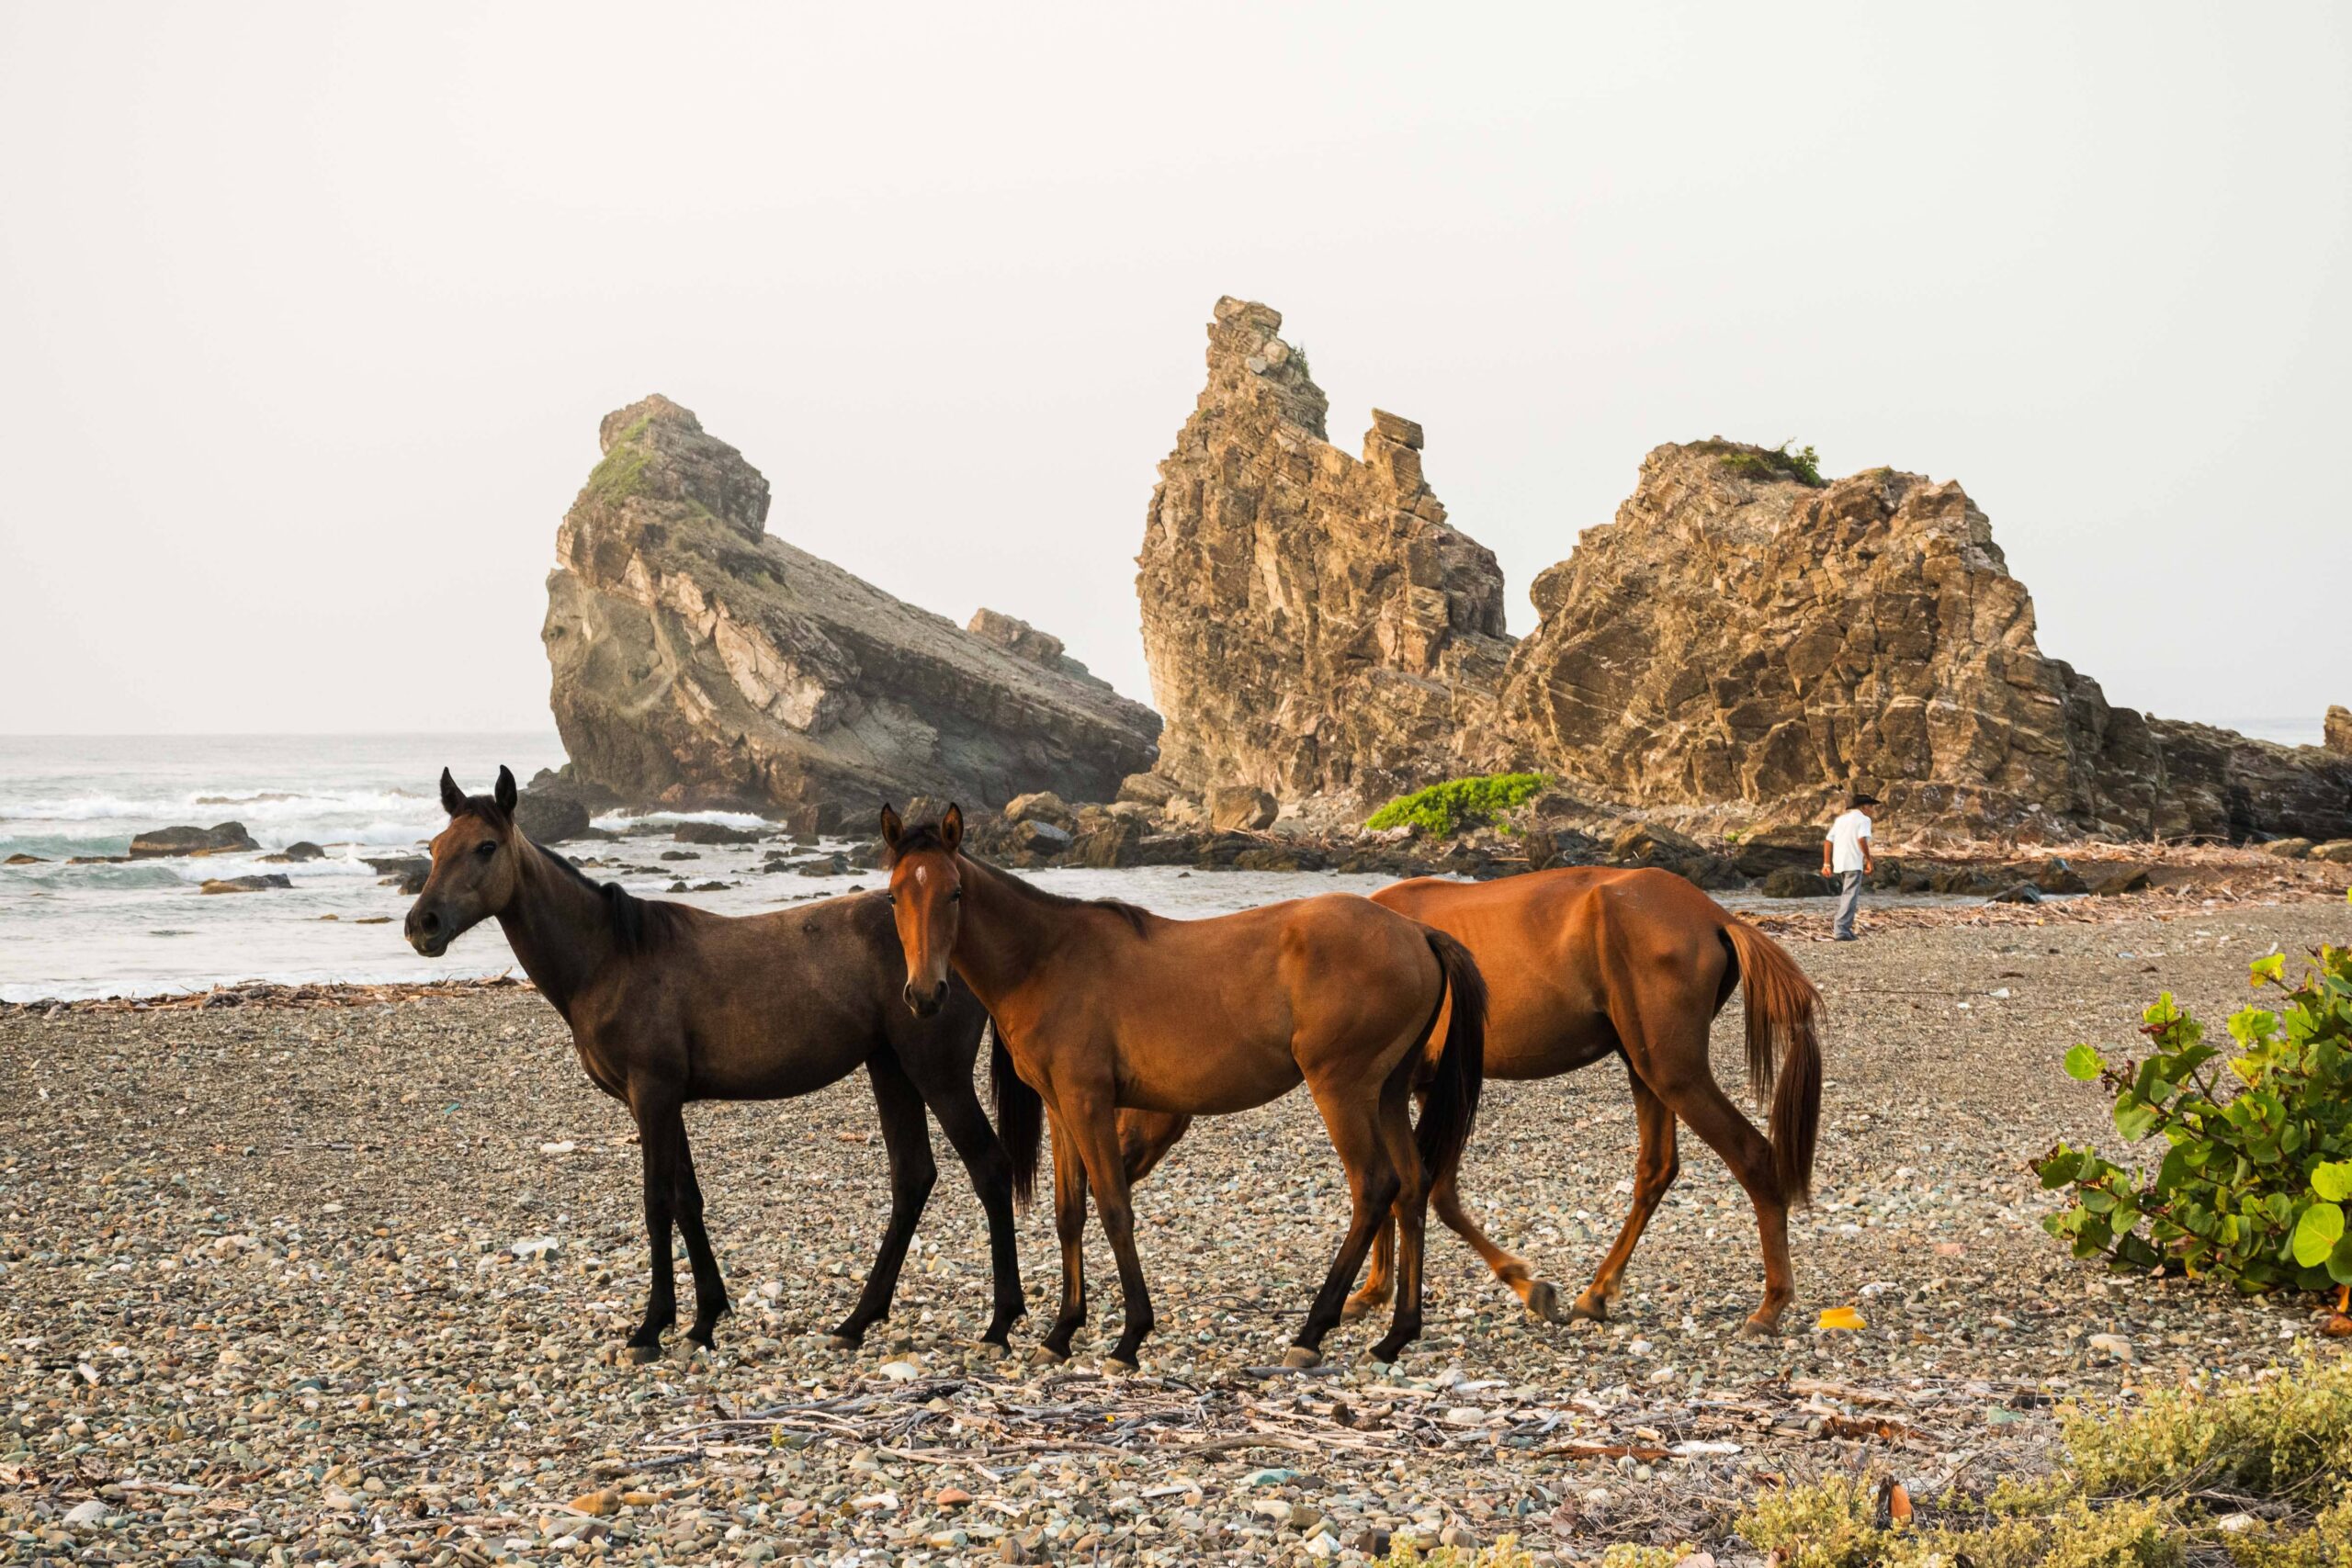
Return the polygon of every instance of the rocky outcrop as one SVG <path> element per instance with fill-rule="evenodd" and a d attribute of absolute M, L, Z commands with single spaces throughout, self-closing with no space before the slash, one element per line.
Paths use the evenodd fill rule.
<path fill-rule="evenodd" d="M 254 852 L 261 849 L 240 822 L 230 821 L 209 827 L 178 826 L 150 830 L 137 835 L 129 846 L 128 858 L 132 860 L 186 856 L 198 857 L 226 853 Z"/>
<path fill-rule="evenodd" d="M 553 671 L 551 705 L 576 777 L 638 803 L 749 805 L 820 821 L 842 802 L 863 816 L 879 797 L 930 794 L 989 807 L 1024 791 L 1049 787 L 1075 799 L 1108 799 L 1125 775 L 1152 766 L 1159 717 L 1090 676 L 1023 654 L 903 602 L 767 532 L 769 484 L 736 449 L 705 433 L 691 412 L 658 395 L 607 416 L 599 434 L 604 455 L 560 525 L 543 637 Z"/>
<path fill-rule="evenodd" d="M 1512 653 L 1504 707 L 1515 740 L 1534 761 L 1636 805 L 1739 803 L 1754 817 L 1817 817 L 1849 786 L 1880 795 L 1891 819 L 1983 833 L 2030 829 L 2241 838 L 2258 832 L 2325 832 L 2352 818 L 2352 771 L 2320 755 L 2109 706 L 2096 682 L 2039 649 L 2030 595 L 2009 572 L 1985 517 L 1958 485 L 1883 468 L 1818 484 L 1780 453 L 1718 441 L 1657 448 L 1612 524 L 1585 532 L 1571 557 L 1539 576 L 1531 592 L 1543 622 Z"/>
<path fill-rule="evenodd" d="M 2331 705 L 2325 712 L 2323 729 L 2323 743 L 2325 750 L 2338 755 L 2352 756 L 2352 710 L 2341 705 Z"/>
<path fill-rule="evenodd" d="M 1422 474 L 1423 431 L 1411 421 L 1376 411 L 1359 459 L 1326 440 L 1327 400 L 1302 355 L 1278 335 L 1283 318 L 1264 304 L 1222 299 L 1208 331 L 1207 384 L 1160 469 L 1137 566 L 1144 643 L 1158 706 L 1169 718 L 1159 772 L 1197 795 L 1216 785 L 1254 785 L 1285 800 L 1326 793 L 1374 800 L 1472 768 L 1492 745 L 1498 685 L 1507 656 L 1500 570 L 1491 552 L 1454 529 Z"/>

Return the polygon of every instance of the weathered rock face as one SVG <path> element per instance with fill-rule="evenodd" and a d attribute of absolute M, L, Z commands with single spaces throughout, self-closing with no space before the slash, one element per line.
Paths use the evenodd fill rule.
<path fill-rule="evenodd" d="M 1159 717 L 1095 680 L 1017 653 L 905 603 L 764 532 L 770 487 L 736 449 L 706 434 L 690 412 L 659 395 L 606 416 L 600 432 L 604 457 L 561 524 L 543 636 L 553 671 L 551 706 L 578 778 L 638 802 L 729 802 L 804 809 L 846 800 L 863 813 L 879 797 L 930 794 L 992 807 L 1023 791 L 1048 787 L 1074 799 L 1108 799 L 1125 775 L 1152 766 Z"/>
<path fill-rule="evenodd" d="M 1716 441 L 1657 448 L 1612 525 L 1586 531 L 1571 557 L 1538 576 L 1532 594 L 1543 622 L 1512 653 L 1503 706 L 1514 740 L 1534 761 L 1636 805 L 1743 803 L 1757 816 L 1818 816 L 1841 791 L 1857 784 L 1883 796 L 1892 820 L 1978 831 L 2094 829 L 2123 834 L 2245 836 L 2252 831 L 2327 833 L 2352 818 L 2352 772 L 2312 749 L 2293 750 L 2109 706 L 2096 683 L 2038 649 L 2030 595 L 2008 571 L 1986 519 L 1958 486 L 1881 468 L 1817 487 L 1803 482 L 1775 453 Z"/>
<path fill-rule="evenodd" d="M 1144 640 L 1158 706 L 1170 717 L 1159 771 L 1197 794 L 1217 784 L 1257 785 L 1285 800 L 1323 793 L 1373 800 L 1468 770 L 1492 745 L 1498 688 L 1507 656 L 1500 570 L 1491 552 L 1453 529 L 1421 474 L 1422 430 L 1411 421 L 1376 411 L 1359 461 L 1325 439 L 1326 400 L 1301 356 L 1277 335 L 1283 318 L 1264 304 L 1220 299 L 1208 333 L 1207 384 L 1160 472 L 1137 565 Z"/>
<path fill-rule="evenodd" d="M 2331 705 L 2324 714 L 2323 734 L 2324 750 L 2339 755 L 2352 756 L 2352 710 L 2341 705 Z"/>

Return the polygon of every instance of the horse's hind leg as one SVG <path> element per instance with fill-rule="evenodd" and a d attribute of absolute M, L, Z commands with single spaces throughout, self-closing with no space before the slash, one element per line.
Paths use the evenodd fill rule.
<path fill-rule="evenodd" d="M 1310 1367 L 1319 1364 L 1321 1341 L 1340 1316 L 1347 1295 L 1377 1234 L 1392 1216 L 1403 1182 L 1388 1153 L 1381 1128 L 1379 1104 L 1342 1099 L 1316 1088 L 1316 1100 L 1332 1143 L 1347 1171 L 1352 1205 L 1350 1225 L 1329 1272 L 1283 1363 L 1291 1367 Z"/>
<path fill-rule="evenodd" d="M 883 1237 L 857 1305 L 831 1336 L 832 1347 L 845 1349 L 859 1347 L 871 1324 L 888 1315 L 904 1257 L 936 1177 L 921 1097 L 894 1055 L 882 1049 L 867 1060 L 868 1072 L 888 1158 L 892 1206 Z"/>
<path fill-rule="evenodd" d="M 1394 1271 L 1396 1237 L 1394 1215 L 1377 1234 L 1370 1256 L 1370 1263 L 1364 1282 L 1342 1305 L 1342 1321 L 1352 1322 L 1369 1314 L 1389 1300 L 1395 1288 Z"/>
<path fill-rule="evenodd" d="M 1370 1352 L 1375 1360 L 1393 1363 L 1405 1347 L 1419 1337 L 1422 1326 L 1426 1218 L 1429 1191 L 1408 1111 L 1409 1064 L 1382 1096 L 1379 1127 L 1386 1156 L 1398 1177 L 1398 1190 L 1382 1233 L 1394 1235 L 1396 1303 L 1390 1331 Z"/>
<path fill-rule="evenodd" d="M 1675 1117 L 1663 1100 L 1629 1066 L 1629 1076 L 1640 1140 L 1631 1207 L 1619 1234 L 1590 1284 L 1574 1302 L 1569 1317 L 1604 1322 L 1622 1292 L 1622 1276 L 1656 1208 L 1679 1174 Z"/>
<path fill-rule="evenodd" d="M 1440 1219 L 1476 1250 L 1498 1280 L 1515 1293 L 1532 1314 L 1547 1322 L 1562 1322 L 1555 1287 L 1533 1274 L 1528 1264 L 1487 1236 L 1462 1204 L 1457 1187 L 1457 1173 L 1450 1169 L 1438 1180 L 1430 1197 Z"/>
<path fill-rule="evenodd" d="M 640 1082 L 630 1085 L 629 1103 L 639 1131 L 645 1218 L 650 1247 L 650 1284 L 645 1317 L 626 1344 L 629 1359 L 641 1364 L 659 1359 L 662 1333 L 675 1325 L 676 1310 L 672 1244 L 677 1168 L 685 1141 L 679 1096 L 665 1086 Z"/>
<path fill-rule="evenodd" d="M 1083 1262 L 1083 1238 L 1089 1187 L 1084 1162 L 1057 1114 L 1050 1115 L 1057 1232 L 1060 1248 L 1063 1291 L 1057 1315 L 1033 1356 L 1037 1360 L 1057 1363 L 1067 1360 L 1071 1338 L 1087 1315 Z"/>
<path fill-rule="evenodd" d="M 1095 1193 L 1101 1222 L 1117 1265 L 1122 1287 L 1123 1321 L 1122 1335 L 1106 1359 L 1128 1371 L 1136 1369 L 1139 1346 L 1154 1325 L 1155 1318 L 1134 1237 L 1133 1214 L 1115 1108 L 1105 1093 L 1083 1092 L 1068 1095 L 1069 1117 L 1058 1124 L 1056 1150 L 1057 1182 L 1066 1131 L 1069 1142 L 1083 1159 L 1087 1179 Z"/>
<path fill-rule="evenodd" d="M 673 1201 L 676 1225 L 687 1249 L 695 1287 L 696 1314 L 688 1337 L 706 1350 L 714 1348 L 717 1319 L 731 1310 L 719 1269 L 704 1224 L 704 1202 L 681 1117 L 678 1132 Z"/>
<path fill-rule="evenodd" d="M 1697 1077 L 1686 1076 L 1659 1084 L 1658 1091 L 1678 1116 L 1724 1159 L 1748 1196 L 1757 1214 L 1765 1275 L 1765 1297 L 1742 1327 L 1747 1335 L 1777 1334 L 1780 1318 L 1793 1296 L 1793 1279 L 1787 1242 L 1787 1206 L 1779 1187 L 1770 1144 L 1722 1091 L 1702 1065 Z"/>
<path fill-rule="evenodd" d="M 989 1225 L 993 1291 L 992 1314 L 981 1343 L 1002 1350 L 1008 1347 L 1010 1325 L 1026 1311 L 1020 1276 L 1011 1161 L 981 1108 L 967 1069 L 949 1074 L 945 1084 L 927 1081 L 943 1075 L 927 1072 L 918 1087 L 965 1167 L 982 1202 Z"/>

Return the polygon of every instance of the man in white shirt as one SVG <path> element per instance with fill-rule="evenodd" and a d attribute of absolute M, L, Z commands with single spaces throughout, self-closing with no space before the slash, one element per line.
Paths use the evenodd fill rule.
<path fill-rule="evenodd" d="M 1822 874 L 1839 881 L 1838 901 L 1833 926 L 1833 939 L 1843 942 L 1857 940 L 1854 924 L 1865 879 L 1874 868 L 1871 842 L 1871 820 L 1863 808 L 1880 804 L 1875 797 L 1857 791 L 1848 795 L 1848 808 L 1833 821 L 1823 845 Z"/>

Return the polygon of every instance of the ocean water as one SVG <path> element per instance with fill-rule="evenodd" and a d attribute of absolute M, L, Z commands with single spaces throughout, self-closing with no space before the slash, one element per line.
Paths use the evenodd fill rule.
<path fill-rule="evenodd" d="M 21 852 L 40 863 L 0 868 L 0 1001 L 163 995 L 233 982 L 379 982 L 501 975 L 516 965 L 494 921 L 469 931 L 438 961 L 417 956 L 402 939 L 401 921 L 413 899 L 381 882 L 362 857 L 418 853 L 446 821 L 436 786 L 445 764 L 470 792 L 487 791 L 502 761 L 522 781 L 564 759 L 556 736 L 539 735 L 62 738 L 0 737 L 0 861 Z M 775 840 L 742 847 L 677 845 L 670 835 L 684 819 L 760 826 L 751 816 L 707 812 L 598 818 L 597 826 L 630 835 L 619 843 L 577 842 L 561 848 L 598 879 L 734 915 L 879 885 L 874 873 L 808 876 L 793 869 L 847 842 L 795 848 Z M 1038 884 L 1078 897 L 1118 896 L 1178 917 L 1222 913 L 1308 892 L 1376 889 L 1385 877 L 1139 870 L 1035 873 Z M 68 857 L 123 854 L 136 833 L 173 825 L 208 826 L 239 820 L 262 849 L 254 853 L 71 865 Z M 260 872 L 286 874 L 291 889 L 205 896 L 201 882 Z M 273 865 L 260 858 L 303 839 L 324 847 L 324 861 Z M 779 868 L 765 858 L 781 848 L 793 856 Z"/>

